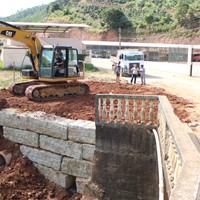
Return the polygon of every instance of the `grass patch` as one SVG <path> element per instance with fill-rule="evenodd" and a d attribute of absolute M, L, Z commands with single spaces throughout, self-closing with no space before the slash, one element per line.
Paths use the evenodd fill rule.
<path fill-rule="evenodd" d="M 99 74 L 108 74 L 107 70 L 99 70 L 99 72 L 98 70 Z"/>
<path fill-rule="evenodd" d="M 20 72 L 18 71 L 12 72 L 14 71 L 8 70 L 0 70 L 0 89 L 6 88 L 11 82 L 19 80 L 21 78 L 20 76 Z"/>
<path fill-rule="evenodd" d="M 97 68 L 93 66 L 95 65 L 91 64 L 85 64 L 85 71 L 86 71 L 96 72 L 101 71 Z"/>
<path fill-rule="evenodd" d="M 0 61 L 0 70 L 4 69 L 3 68 L 3 63 L 1 59 Z"/>
<path fill-rule="evenodd" d="M 3 89 L 7 87 L 13 80 L 14 79 L 10 80 L 9 79 L 1 82 L 0 83 L 0 89 Z"/>

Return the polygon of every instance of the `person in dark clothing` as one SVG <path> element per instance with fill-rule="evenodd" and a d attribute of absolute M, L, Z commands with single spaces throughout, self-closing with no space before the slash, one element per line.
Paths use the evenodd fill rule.
<path fill-rule="evenodd" d="M 58 53 L 55 53 L 55 64 L 54 62 L 55 70 L 55 75 L 56 77 L 61 76 L 60 70 L 61 71 L 63 69 L 64 63 L 62 59 L 61 58 Z"/>
<path fill-rule="evenodd" d="M 120 63 L 121 63 L 120 60 L 116 66 L 115 70 L 116 78 L 116 82 L 120 82 L 120 75 L 121 67 Z"/>

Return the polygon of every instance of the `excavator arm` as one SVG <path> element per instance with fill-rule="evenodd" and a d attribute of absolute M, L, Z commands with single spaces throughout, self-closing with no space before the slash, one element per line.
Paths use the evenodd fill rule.
<path fill-rule="evenodd" d="M 11 24 L 1 21 L 0 22 L 0 36 L 20 42 L 24 44 L 29 48 L 30 56 L 33 66 L 34 70 L 37 72 L 38 72 L 39 66 L 39 58 L 41 51 L 42 47 L 40 42 L 36 35 L 32 32 L 27 30 L 20 29 L 19 27 L 11 25 Z"/>

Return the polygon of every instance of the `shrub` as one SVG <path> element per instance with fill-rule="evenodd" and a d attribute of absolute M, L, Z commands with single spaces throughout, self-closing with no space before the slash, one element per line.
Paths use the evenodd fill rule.
<path fill-rule="evenodd" d="M 3 62 L 4 61 L 0 60 L 0 70 L 4 69 L 3 68 Z"/>
<path fill-rule="evenodd" d="M 93 66 L 95 65 L 92 64 L 85 64 L 85 71 L 91 71 L 95 72 L 99 71 L 99 69 Z"/>
<path fill-rule="evenodd" d="M 26 65 L 22 67 L 24 68 L 22 69 L 30 69 L 34 68 L 30 65 Z"/>

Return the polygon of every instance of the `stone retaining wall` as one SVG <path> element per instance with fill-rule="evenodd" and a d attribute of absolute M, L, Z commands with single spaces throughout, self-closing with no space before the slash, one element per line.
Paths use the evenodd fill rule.
<path fill-rule="evenodd" d="M 5 109 L 0 111 L 0 126 L 3 126 L 3 133 L 4 137 L 11 141 L 21 144 L 20 149 L 23 155 L 29 158 L 43 175 L 50 180 L 58 184 L 67 189 L 76 181 L 77 188 L 78 192 L 82 192 L 83 185 L 91 176 L 92 168 L 92 164 L 95 147 L 95 123 L 90 121 L 76 120 L 72 120 L 59 117 L 49 116 L 42 112 L 27 113 L 21 113 L 13 109 Z"/>

